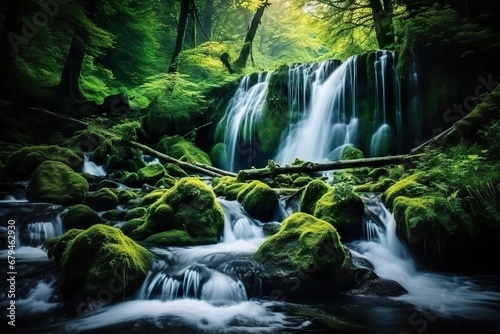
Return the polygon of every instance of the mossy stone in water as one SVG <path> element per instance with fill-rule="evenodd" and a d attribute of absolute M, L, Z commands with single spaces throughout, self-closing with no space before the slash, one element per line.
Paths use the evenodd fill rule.
<path fill-rule="evenodd" d="M 95 224 L 103 222 L 100 216 L 91 208 L 86 205 L 82 204 L 78 204 L 68 208 L 68 210 L 62 217 L 62 222 L 65 230 L 76 229 L 86 229 Z"/>
<path fill-rule="evenodd" d="M 108 188 L 102 188 L 96 192 L 88 195 L 86 199 L 86 204 L 92 208 L 97 211 L 103 211 L 108 210 L 115 209 L 118 204 L 118 198 L 116 194 L 112 190 Z"/>
<path fill-rule="evenodd" d="M 126 172 L 120 180 L 120 182 L 129 187 L 140 187 L 141 185 L 137 173 L 133 172 Z"/>
<path fill-rule="evenodd" d="M 347 256 L 339 235 L 334 227 L 327 222 L 305 213 L 298 213 L 293 214 L 283 221 L 282 225 L 278 232 L 266 240 L 257 251 L 254 256 L 256 260 L 260 262 L 266 267 L 279 271 L 291 273 L 308 273 L 314 276 L 329 275 L 340 271 L 343 266 Z"/>
<path fill-rule="evenodd" d="M 49 146 L 33 146 L 25 147 L 13 153 L 8 157 L 6 165 L 6 171 L 8 176 L 16 180 L 24 180 L 29 178 L 39 165 L 46 161 L 55 161 L 60 162 L 71 168 L 74 171 L 80 171 L 83 166 L 83 154 L 78 154 L 74 151 L 70 149 L 61 147 L 54 145 Z"/>
<path fill-rule="evenodd" d="M 220 178 L 214 178 L 212 186 L 213 186 L 213 190 L 217 196 L 222 196 L 226 198 L 224 199 L 231 200 L 236 200 L 239 193 L 248 185 L 242 182 L 238 182 L 236 177 L 224 176 Z"/>
<path fill-rule="evenodd" d="M 261 181 L 253 181 L 244 188 L 238 195 L 238 201 L 240 201 L 243 207 L 251 217 L 266 222 L 272 221 L 274 217 L 278 204 L 278 197 L 275 191 Z"/>
<path fill-rule="evenodd" d="M 423 176 L 425 172 L 419 172 L 412 175 L 402 179 L 398 181 L 393 185 L 388 188 L 384 193 L 382 198 L 384 202 L 387 207 L 392 208 L 393 202 L 396 197 L 400 196 L 415 197 L 419 197 L 425 193 L 429 193 L 428 189 L 423 185 L 417 182 L 419 178 Z"/>
<path fill-rule="evenodd" d="M 119 229 L 101 224 L 97 224 L 84 231 L 77 233 L 71 231 L 72 240 L 68 241 L 66 235 L 59 237 L 66 241 L 62 257 L 58 263 L 61 267 L 61 289 L 64 296 L 68 297 L 82 291 L 89 295 L 94 295 L 103 289 L 109 289 L 110 280 L 116 279 L 118 274 L 126 285 L 125 293 L 133 293 L 136 287 L 141 283 L 152 263 L 153 255 L 147 250 L 122 233 Z M 43 245 L 53 259 L 57 261 L 55 250 L 59 240 L 55 242 L 51 241 Z"/>
<path fill-rule="evenodd" d="M 151 236 L 142 242 L 142 244 L 148 247 L 156 247 L 175 246 L 179 247 L 186 246 L 201 245 L 213 243 L 213 239 L 204 237 L 195 237 L 191 236 L 188 232 L 181 230 L 171 230 L 158 233 Z"/>
<path fill-rule="evenodd" d="M 52 161 L 45 161 L 36 169 L 32 176 L 26 191 L 26 196 L 29 201 L 38 202 L 46 202 L 68 206 L 83 203 L 85 199 L 89 186 L 88 182 L 81 176 L 76 173 L 62 162 Z"/>
<path fill-rule="evenodd" d="M 170 175 L 171 177 L 178 178 L 187 177 L 190 175 L 186 172 L 176 164 L 172 163 L 168 163 L 164 165 L 164 167 L 168 175 Z"/>
<path fill-rule="evenodd" d="M 300 211 L 306 213 L 311 214 L 311 216 L 314 212 L 316 204 L 322 196 L 330 190 L 330 187 L 323 181 L 319 179 L 315 179 L 307 185 L 302 195 L 300 206 Z"/>
<path fill-rule="evenodd" d="M 351 146 L 347 146 L 343 149 L 342 153 L 341 160 L 352 160 L 361 159 L 365 158 L 365 157 L 362 151 L 357 148 Z"/>

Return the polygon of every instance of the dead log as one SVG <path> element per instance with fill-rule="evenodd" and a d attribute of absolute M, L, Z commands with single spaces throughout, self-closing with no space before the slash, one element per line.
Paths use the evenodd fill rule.
<path fill-rule="evenodd" d="M 411 157 L 408 155 L 399 155 L 397 156 L 380 157 L 351 160 L 341 160 L 322 163 L 318 163 L 306 162 L 300 165 L 290 165 L 282 167 L 269 168 L 253 169 L 242 170 L 239 172 L 237 177 L 239 181 L 244 182 L 248 180 L 259 180 L 267 178 L 271 178 L 281 174 L 303 173 L 310 174 L 316 172 L 335 170 L 342 169 L 364 167 L 373 167 L 409 163 L 415 156 Z"/>

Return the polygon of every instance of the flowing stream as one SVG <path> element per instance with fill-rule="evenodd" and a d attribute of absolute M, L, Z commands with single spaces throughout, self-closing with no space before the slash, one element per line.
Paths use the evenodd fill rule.
<path fill-rule="evenodd" d="M 63 305 L 57 293 L 59 270 L 47 258 L 39 245 L 45 238 L 61 234 L 60 216 L 66 208 L 47 204 L 6 201 L 0 202 L 1 215 L 18 221 L 22 237 L 18 240 L 16 254 L 18 277 L 16 298 L 18 326 L 16 333 L 100 333 L 112 331 L 119 333 L 140 333 L 147 331 L 153 334 L 166 332 L 185 333 L 316 333 L 340 332 L 361 333 L 385 332 L 390 333 L 421 333 L 424 328 L 429 333 L 467 329 L 488 331 L 498 329 L 500 316 L 499 303 L 500 297 L 498 282 L 494 284 L 489 277 L 475 278 L 443 275 L 419 270 L 403 244 L 396 236 L 394 219 L 377 196 L 366 195 L 366 238 L 347 245 L 352 253 L 369 261 L 379 276 L 397 281 L 409 292 L 396 298 L 342 295 L 317 297 L 300 303 L 271 299 L 261 294 L 260 265 L 252 260 L 252 256 L 265 239 L 262 222 L 249 217 L 238 202 L 218 198 L 225 215 L 224 233 L 218 244 L 204 246 L 151 248 L 157 257 L 144 282 L 136 291 L 134 298 L 121 301 L 121 294 L 113 295 L 113 304 L 95 304 L 90 313 L 74 315 L 81 305 Z M 1 307 L 7 307 L 6 285 L 1 282 Z M 276 222 L 280 222 L 291 210 L 282 207 L 276 217 Z M 3 250 L 0 254 L 4 259 L 8 254 Z M 7 271 L 3 263 L 1 269 Z"/>

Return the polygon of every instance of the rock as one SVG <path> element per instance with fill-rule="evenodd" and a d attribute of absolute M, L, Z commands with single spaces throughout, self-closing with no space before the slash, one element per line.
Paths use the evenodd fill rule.
<path fill-rule="evenodd" d="M 64 230 L 77 229 L 86 229 L 93 225 L 98 223 L 102 223 L 102 219 L 94 210 L 87 206 L 82 204 L 78 204 L 68 208 L 68 211 L 62 215 L 62 221 Z"/>
<path fill-rule="evenodd" d="M 110 282 L 120 282 L 127 286 L 120 290 L 120 299 L 125 294 L 132 294 L 144 278 L 152 263 L 153 255 L 147 250 L 123 234 L 119 229 L 101 224 L 97 224 L 84 231 L 71 230 L 59 237 L 51 239 L 45 242 L 43 247 L 47 251 L 49 258 L 53 259 L 61 268 L 61 289 L 63 296 L 67 298 L 81 292 L 88 296 L 96 296 L 99 291 L 113 292 L 109 290 Z M 119 283 L 113 286 L 120 286 Z"/>
<path fill-rule="evenodd" d="M 104 211 L 108 210 L 115 209 L 118 204 L 118 200 L 117 196 L 111 189 L 107 188 L 102 188 L 96 192 L 88 194 L 86 200 L 86 204 L 96 211 Z"/>
<path fill-rule="evenodd" d="M 184 243 L 193 241 L 197 244 L 202 244 L 217 243 L 224 225 L 224 217 L 222 209 L 216 200 L 215 195 L 211 188 L 201 180 L 195 177 L 190 177 L 179 180 L 172 189 L 155 191 L 144 197 L 143 203 L 155 200 L 155 202 L 148 207 L 146 217 L 144 223 L 133 231 L 130 235 L 133 239 L 140 241 L 145 240 L 152 236 L 163 232 L 175 230 L 186 232 L 189 236 L 184 233 L 176 232 L 176 236 L 181 236 Z M 172 242 L 172 233 L 165 233 L 149 240 L 148 243 Z M 168 246 L 167 243 L 162 246 Z"/>
<path fill-rule="evenodd" d="M 146 208 L 142 207 L 139 207 L 129 210 L 125 217 L 125 220 L 128 221 L 135 218 L 142 218 L 146 216 L 147 212 Z"/>
<path fill-rule="evenodd" d="M 99 109 L 99 113 L 127 113 L 131 111 L 128 97 L 125 93 L 121 92 L 121 93 L 116 94 L 105 97 L 103 102 Z"/>
<path fill-rule="evenodd" d="M 409 292 L 404 288 L 396 281 L 384 279 L 379 277 L 374 277 L 376 278 L 366 280 L 361 286 L 354 289 L 349 290 L 346 294 L 353 295 L 373 296 L 386 297 L 395 297 L 403 295 Z"/>
<path fill-rule="evenodd" d="M 212 163 L 208 155 L 197 147 L 191 142 L 186 140 L 180 136 L 176 135 L 171 137 L 164 137 L 158 144 L 156 149 L 160 152 L 182 161 L 192 162 L 196 162 L 207 165 L 212 166 Z"/>
<path fill-rule="evenodd" d="M 392 208 L 393 202 L 396 197 L 400 196 L 413 197 L 417 197 L 429 192 L 427 187 L 417 182 L 419 178 L 423 176 L 425 172 L 419 172 L 412 175 L 402 179 L 398 181 L 387 189 L 384 193 L 382 198 L 385 204 L 388 208 Z"/>
<path fill-rule="evenodd" d="M 36 169 L 32 176 L 29 184 L 26 190 L 26 196 L 29 201 L 36 202 L 46 202 L 68 206 L 83 203 L 85 199 L 89 186 L 88 182 L 81 176 L 76 173 L 64 163 L 55 161 L 45 161 Z"/>
<path fill-rule="evenodd" d="M 31 175 L 37 168 L 41 164 L 46 161 L 57 161 L 62 163 L 69 167 L 74 171 L 81 171 L 83 164 L 83 155 L 78 154 L 74 151 L 69 149 L 53 145 L 49 146 L 33 146 L 25 147 L 13 153 L 9 156 L 5 167 L 8 176 L 15 180 L 24 180 L 29 179 Z"/>
<path fill-rule="evenodd" d="M 164 175 L 165 177 L 166 172 L 163 166 L 159 164 L 152 164 L 147 166 L 140 169 L 137 173 L 139 181 L 141 184 L 146 183 L 152 186 L 154 186 Z"/>
<path fill-rule="evenodd" d="M 253 181 L 238 193 L 238 200 L 251 217 L 266 222 L 273 221 L 278 204 L 278 197 L 275 191 L 273 190 L 267 185 L 259 181 Z"/>
<path fill-rule="evenodd" d="M 309 183 L 308 184 L 303 192 L 300 204 L 300 211 L 306 213 L 313 215 L 316 204 L 322 196 L 328 192 L 330 188 L 325 182 L 319 179 L 315 179 L 315 180 Z"/>
<path fill-rule="evenodd" d="M 189 175 L 181 168 L 176 164 L 172 163 L 168 163 L 164 165 L 164 167 L 168 175 L 172 176 L 170 177 L 179 178 L 188 177 Z"/>
<path fill-rule="evenodd" d="M 361 159 L 365 158 L 365 157 L 362 151 L 357 148 L 350 146 L 345 146 L 342 152 L 341 160 L 350 160 Z"/>
<path fill-rule="evenodd" d="M 120 182 L 129 187 L 133 187 L 133 188 L 142 186 L 141 185 L 137 173 L 133 172 L 132 173 L 126 172 L 120 180 Z"/>

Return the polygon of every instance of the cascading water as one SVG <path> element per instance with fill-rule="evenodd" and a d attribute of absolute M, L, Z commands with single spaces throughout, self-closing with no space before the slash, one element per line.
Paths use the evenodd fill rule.
<path fill-rule="evenodd" d="M 93 161 L 90 161 L 90 153 L 84 153 L 84 159 L 83 172 L 91 175 L 98 176 L 106 176 L 106 172 L 104 169 L 104 167 L 96 165 Z"/>
<path fill-rule="evenodd" d="M 243 144 L 246 150 L 251 150 L 254 139 L 255 127 L 260 119 L 265 102 L 268 85 L 268 80 L 270 76 L 270 72 L 259 73 L 256 84 L 252 80 L 252 75 L 245 76 L 240 83 L 234 95 L 231 99 L 225 111 L 225 115 L 221 121 L 217 131 L 222 133 L 218 136 L 222 138 L 225 146 L 226 156 L 226 164 L 225 169 L 233 171 L 240 167 L 242 163 L 237 156 L 237 152 L 241 150 Z"/>
<path fill-rule="evenodd" d="M 442 275 L 418 270 L 416 265 L 403 243 L 398 238 L 396 234 L 396 223 L 393 216 L 382 203 L 380 195 L 370 194 L 363 194 L 367 217 L 365 221 L 366 240 L 354 242 L 348 246 L 354 254 L 364 258 L 372 263 L 375 271 L 380 277 L 396 281 L 406 289 L 409 293 L 394 299 L 405 301 L 444 317 L 464 317 L 476 320 L 480 319 L 486 322 L 498 322 L 498 309 L 496 310 L 500 296 L 498 292 L 484 290 L 469 279 L 462 277 Z"/>
<path fill-rule="evenodd" d="M 347 94 L 354 94 L 355 90 L 356 64 L 357 57 L 352 57 L 329 74 L 333 65 L 329 60 L 316 67 L 305 67 L 299 66 L 291 68 L 289 74 L 289 97 L 292 117 L 291 121 L 298 119 L 297 123 L 290 126 L 285 130 L 282 142 L 275 160 L 281 164 L 291 163 L 296 157 L 310 161 L 322 161 L 328 158 L 335 148 L 345 144 L 350 144 L 357 138 L 358 122 L 356 116 L 355 99 Z"/>

